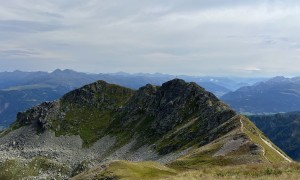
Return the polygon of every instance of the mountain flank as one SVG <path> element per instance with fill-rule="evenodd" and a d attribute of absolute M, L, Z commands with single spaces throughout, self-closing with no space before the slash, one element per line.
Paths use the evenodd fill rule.
<path fill-rule="evenodd" d="M 246 113 L 256 114 L 257 113 L 272 113 L 287 112 L 298 111 L 300 108 L 300 78 L 298 77 L 290 78 L 280 77 L 276 77 L 267 81 L 255 84 L 251 86 L 242 87 L 235 91 L 226 94 L 221 97 L 222 100 L 230 105 L 234 109 L 239 112 Z"/>
<path fill-rule="evenodd" d="M 61 99 L 51 102 L 45 102 L 24 112 L 18 113 L 16 122 L 0 135 L 0 167 L 6 171 L 0 172 L 0 177 L 18 178 L 23 177 L 53 178 L 88 177 L 101 179 L 118 178 L 114 172 L 107 173 L 112 166 L 139 171 L 134 162 L 140 162 L 146 171 L 154 168 L 154 172 L 169 175 L 176 174 L 177 170 L 196 169 L 200 167 L 266 163 L 290 163 L 290 159 L 255 127 L 247 118 L 238 114 L 221 101 L 214 95 L 195 83 L 188 83 L 180 79 L 175 79 L 164 83 L 160 86 L 147 85 L 137 90 L 133 90 L 113 84 L 109 84 L 104 81 L 98 81 L 67 93 Z M 17 168 L 26 166 L 26 168 Z"/>

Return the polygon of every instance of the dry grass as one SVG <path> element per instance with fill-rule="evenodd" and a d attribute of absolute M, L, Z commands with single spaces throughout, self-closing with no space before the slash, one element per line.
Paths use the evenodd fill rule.
<path fill-rule="evenodd" d="M 148 161 L 143 162 L 139 162 L 119 161 L 115 161 L 108 165 L 104 170 L 98 169 L 93 170 L 79 175 L 73 178 L 74 180 L 79 179 L 77 180 L 86 179 L 101 179 L 105 180 L 109 179 L 113 180 L 114 179 L 127 179 L 131 180 L 150 179 L 156 179 L 164 177 L 172 176 L 176 175 L 176 171 L 161 164 L 156 162 L 146 162 Z"/>
<path fill-rule="evenodd" d="M 203 179 L 208 180 L 223 179 L 227 180 L 232 179 L 258 179 L 262 180 L 285 179 L 300 179 L 300 164 L 296 163 L 292 163 L 272 164 L 268 163 L 254 164 L 245 165 L 227 166 L 199 166 L 198 168 L 177 170 L 170 168 L 158 163 L 152 162 L 138 162 L 116 161 L 111 164 L 107 167 L 101 170 L 96 168 L 94 171 L 87 172 L 76 177 L 73 179 L 115 179 L 138 180 L 142 179 L 155 180 L 196 180 Z"/>
<path fill-rule="evenodd" d="M 180 172 L 175 176 L 164 178 L 161 179 L 168 180 L 184 180 L 188 179 L 189 180 L 203 179 L 207 180 L 222 179 L 259 179 L 263 180 L 284 179 L 300 179 L 300 165 L 296 163 L 288 163 L 286 164 L 258 164 L 246 165 L 236 166 L 220 167 L 202 168 Z"/>

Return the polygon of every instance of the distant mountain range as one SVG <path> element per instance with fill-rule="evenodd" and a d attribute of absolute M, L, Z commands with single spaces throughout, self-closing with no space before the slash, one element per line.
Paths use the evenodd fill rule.
<path fill-rule="evenodd" d="M 228 93 L 221 97 L 222 100 L 228 104 L 234 109 L 239 112 L 246 113 L 270 113 L 287 112 L 296 111 L 300 110 L 300 77 L 290 78 L 280 77 L 276 77 L 271 79 L 264 82 L 257 83 L 251 86 L 242 87 L 236 91 Z"/>
<path fill-rule="evenodd" d="M 257 127 L 263 131 L 266 136 L 270 138 L 274 143 L 291 157 L 295 160 L 299 161 L 300 159 L 300 111 L 298 112 L 294 112 L 278 114 L 270 115 L 257 115 L 249 116 L 249 119 L 256 124 Z"/>
<path fill-rule="evenodd" d="M 17 112 L 23 111 L 33 106 L 45 101 L 51 101 L 57 99 L 67 92 L 84 85 L 99 80 L 104 80 L 108 82 L 124 86 L 129 88 L 136 89 L 149 83 L 156 85 L 160 85 L 164 82 L 175 78 L 176 76 L 156 73 L 157 74 L 143 74 L 145 73 L 134 74 L 122 73 L 124 72 L 105 74 L 91 74 L 78 72 L 71 70 L 62 70 L 58 69 L 50 73 L 46 72 L 24 72 L 20 71 L 8 72 L 4 72 L 0 73 L 0 127 L 6 127 L 15 120 Z M 211 77 L 179 76 L 178 77 L 190 82 L 192 81 L 202 86 L 207 90 L 212 92 L 219 97 L 243 85 L 253 83 L 261 79 L 233 78 Z"/>

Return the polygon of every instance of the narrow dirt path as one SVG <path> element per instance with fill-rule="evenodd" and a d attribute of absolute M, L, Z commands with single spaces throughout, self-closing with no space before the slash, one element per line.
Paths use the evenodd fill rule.
<path fill-rule="evenodd" d="M 266 144 L 280 155 L 287 161 L 291 163 L 292 161 L 281 153 L 281 152 L 276 149 L 272 146 L 272 144 L 265 140 L 261 137 L 259 138 Z"/>
<path fill-rule="evenodd" d="M 243 119 L 240 119 L 241 127 L 241 132 L 245 132 L 243 130 L 244 126 L 242 120 Z"/>
<path fill-rule="evenodd" d="M 268 146 L 276 152 L 281 156 L 287 161 L 291 163 L 293 161 L 291 160 L 284 155 L 279 151 L 272 146 L 272 144 L 265 140 L 259 135 L 260 139 Z M 240 119 L 241 127 L 241 132 L 244 132 L 244 125 L 242 121 L 242 119 Z M 267 159 L 265 156 L 265 151 L 263 147 L 263 156 Z"/>

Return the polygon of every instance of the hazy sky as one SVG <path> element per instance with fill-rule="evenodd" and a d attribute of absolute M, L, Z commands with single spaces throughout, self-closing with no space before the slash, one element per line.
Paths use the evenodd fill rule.
<path fill-rule="evenodd" d="M 300 75 L 300 2 L 296 0 L 292 1 L 235 0 L 130 0 L 10 0 L 1 0 L 0 11 L 0 71 L 11 71 L 17 69 L 29 71 L 36 70 L 50 71 L 59 68 L 63 69 L 67 68 L 87 72 L 112 72 L 123 71 L 132 73 L 139 72 L 157 72 L 175 74 L 229 76 L 247 76 Z"/>

